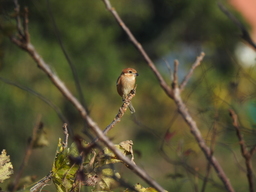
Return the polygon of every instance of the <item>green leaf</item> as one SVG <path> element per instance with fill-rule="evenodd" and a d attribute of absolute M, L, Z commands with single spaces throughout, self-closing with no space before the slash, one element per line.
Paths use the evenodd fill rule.
<path fill-rule="evenodd" d="M 69 156 L 78 156 L 78 152 L 76 147 L 73 143 L 70 148 L 65 148 L 63 147 L 61 139 L 59 139 L 58 147 L 52 169 L 53 176 L 52 177 L 53 183 L 54 183 L 56 187 L 58 192 L 62 192 L 69 191 L 72 187 L 74 183 L 75 177 L 75 175 L 79 167 L 79 165 L 70 163 Z"/>
<path fill-rule="evenodd" d="M 5 154 L 7 154 L 5 149 L 4 149 L 1 154 L 0 157 L 0 182 L 1 184 L 4 180 L 9 179 L 11 174 L 13 174 L 13 167 L 11 162 L 10 161 L 10 157 Z"/>

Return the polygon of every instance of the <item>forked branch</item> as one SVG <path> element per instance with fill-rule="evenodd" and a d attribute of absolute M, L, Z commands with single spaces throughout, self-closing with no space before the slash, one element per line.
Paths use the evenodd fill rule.
<path fill-rule="evenodd" d="M 249 190 L 250 192 L 254 192 L 253 177 L 252 160 L 251 162 L 252 156 L 253 154 L 255 150 L 254 151 L 255 146 L 249 151 L 247 148 L 245 141 L 239 127 L 238 119 L 237 115 L 234 110 L 230 109 L 229 108 L 230 115 L 233 121 L 233 125 L 236 130 L 237 138 L 238 138 L 241 151 L 241 153 L 243 157 L 245 160 L 246 167 L 247 173 L 247 178 L 249 185 Z"/>
<path fill-rule="evenodd" d="M 178 85 L 177 84 L 178 80 L 176 79 L 173 86 L 174 90 L 174 100 L 178 108 L 178 110 L 184 120 L 189 126 L 191 134 L 193 135 L 204 154 L 207 160 L 211 163 L 220 179 L 221 179 L 227 190 L 231 192 L 235 192 L 229 180 L 221 166 L 217 160 L 212 154 L 210 149 L 206 144 L 205 140 L 204 140 L 198 127 L 196 123 L 193 119 L 189 112 L 180 95 L 180 89 Z M 178 75 L 174 74 L 174 77 L 178 78 Z M 173 72 L 177 73 L 177 69 Z"/>

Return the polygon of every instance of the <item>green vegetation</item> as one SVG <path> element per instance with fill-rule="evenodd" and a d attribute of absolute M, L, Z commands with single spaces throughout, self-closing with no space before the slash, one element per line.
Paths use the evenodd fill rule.
<path fill-rule="evenodd" d="M 26 6 L 29 11 L 29 30 L 31 42 L 40 55 L 74 95 L 85 105 L 94 121 L 103 129 L 111 123 L 122 103 L 122 99 L 116 92 L 116 80 L 123 68 L 134 67 L 138 72 L 136 95 L 132 101 L 137 113 L 131 116 L 127 110 L 122 120 L 107 134 L 115 144 L 132 139 L 136 165 L 141 167 L 167 191 L 201 191 L 207 169 L 208 162 L 178 112 L 175 103 L 168 98 L 144 60 L 101 1 L 86 0 L 82 1 L 26 1 L 19 1 L 22 15 Z M 192 1 L 154 0 L 112 0 L 111 3 L 154 62 L 166 81 L 171 85 L 172 77 L 169 67 L 173 73 L 173 59 L 179 59 L 179 82 L 183 78 L 200 53 L 205 52 L 206 56 L 201 64 L 195 71 L 182 95 L 187 107 L 198 126 L 206 142 L 213 150 L 236 191 L 248 191 L 248 183 L 244 169 L 244 160 L 241 155 L 239 144 L 228 109 L 234 109 L 238 116 L 245 142 L 250 149 L 255 145 L 255 126 L 256 76 L 255 65 L 249 68 L 239 61 L 235 52 L 241 40 L 239 28 L 219 9 L 215 1 L 196 0 Z M 0 130 L 1 134 L 0 150 L 7 149 L 14 167 L 14 175 L 17 173 L 24 159 L 26 149 L 38 116 L 42 117 L 44 128 L 41 132 L 41 141 L 33 150 L 22 176 L 38 176 L 31 183 L 45 176 L 52 170 L 52 165 L 59 156 L 55 154 L 58 138 L 63 136 L 61 127 L 66 121 L 70 129 L 70 142 L 73 142 L 74 136 L 79 135 L 88 143 L 91 138 L 84 132 L 89 130 L 79 113 L 51 82 L 28 54 L 13 44 L 8 38 L 17 33 L 15 19 L 14 5 L 13 1 L 1 0 L 0 35 Z M 132 186 L 143 191 L 154 191 L 145 182 L 118 161 L 114 166 L 118 175 Z M 225 191 L 224 186 L 212 168 L 205 191 Z M 68 171 L 66 166 L 62 175 L 72 174 L 64 189 L 59 178 L 54 178 L 54 184 L 59 183 L 59 192 L 71 188 L 74 174 L 78 168 L 77 164 Z M 227 4 L 224 5 L 243 23 L 243 19 Z M 83 99 L 77 88 L 75 78 L 80 82 Z M 66 52 L 75 71 L 75 77 L 64 52 Z M 68 165 L 67 154 L 59 153 Z M 101 185 L 101 190 L 110 190 L 107 182 L 106 186 Z M 110 174 L 115 174 L 108 166 L 105 170 Z M 56 189 L 51 185 L 44 189 L 52 191 Z M 91 187 L 82 187 L 82 191 L 90 191 Z M 5 182 L 1 187 L 5 190 L 9 182 Z M 92 158 L 92 151 L 87 158 Z M 129 190 L 124 187 L 119 191 Z M 69 147 L 75 150 L 74 144 Z M 101 166 L 107 162 L 101 162 Z"/>

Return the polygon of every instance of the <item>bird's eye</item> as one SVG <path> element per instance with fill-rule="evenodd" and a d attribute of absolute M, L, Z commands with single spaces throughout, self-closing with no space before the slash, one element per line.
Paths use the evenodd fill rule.
<path fill-rule="evenodd" d="M 129 73 L 132 73 L 132 71 L 129 71 Z"/>

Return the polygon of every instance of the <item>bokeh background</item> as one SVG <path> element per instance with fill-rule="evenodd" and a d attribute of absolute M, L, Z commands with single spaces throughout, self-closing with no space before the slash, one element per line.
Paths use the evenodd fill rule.
<path fill-rule="evenodd" d="M 167 97 L 142 57 L 105 7 L 103 2 L 90 0 L 56 1 L 45 0 L 31 1 L 20 1 L 21 9 L 25 6 L 29 8 L 29 30 L 32 43 L 43 58 L 74 94 L 80 99 L 70 67 L 59 43 L 59 38 L 76 71 L 76 75 L 82 87 L 83 99 L 92 117 L 103 130 L 112 121 L 122 103 L 115 86 L 116 80 L 123 68 L 132 67 L 138 71 L 137 86 L 137 95 L 132 101 L 137 113 L 132 116 L 127 112 L 120 122 L 108 133 L 115 143 L 127 140 L 134 140 L 135 161 L 168 191 L 200 191 L 202 187 L 202 179 L 206 172 L 207 162 L 190 133 L 189 129 L 179 115 L 173 101 Z M 180 82 L 202 50 L 207 55 L 195 72 L 182 96 L 208 144 L 213 146 L 214 152 L 237 191 L 246 191 L 248 187 L 244 163 L 228 110 L 232 108 L 238 114 L 245 140 L 250 148 L 255 145 L 256 111 L 255 101 L 256 89 L 255 52 L 240 37 L 241 31 L 218 7 L 217 1 L 193 0 L 174 1 L 170 0 L 111 0 L 112 4 L 150 56 L 167 82 L 171 84 L 174 58 L 179 60 L 179 76 Z M 78 134 L 87 139 L 83 132 L 86 128 L 76 109 L 67 101 L 39 68 L 29 55 L 10 42 L 8 36 L 14 33 L 15 23 L 12 1 L 1 0 L 1 23 L 0 104 L 0 149 L 6 149 L 17 172 L 23 159 L 28 140 L 38 117 L 41 116 L 44 124 L 47 138 L 47 146 L 33 151 L 24 175 L 37 175 L 38 179 L 46 175 L 51 168 L 59 136 L 63 138 L 62 127 L 63 122 L 53 108 L 34 94 L 38 93 L 57 107 L 68 121 L 73 136 Z M 253 15 L 243 17 L 242 6 L 233 1 L 220 1 L 246 28 L 255 38 Z M 205 191 L 226 191 L 212 169 Z M 139 183 L 146 184 L 125 167 L 121 167 L 120 171 L 124 179 L 132 184 Z M 11 85 L 10 82 L 23 88 Z M 249 0 L 243 2 L 249 4 Z M 53 187 L 48 190 L 54 191 Z"/>

